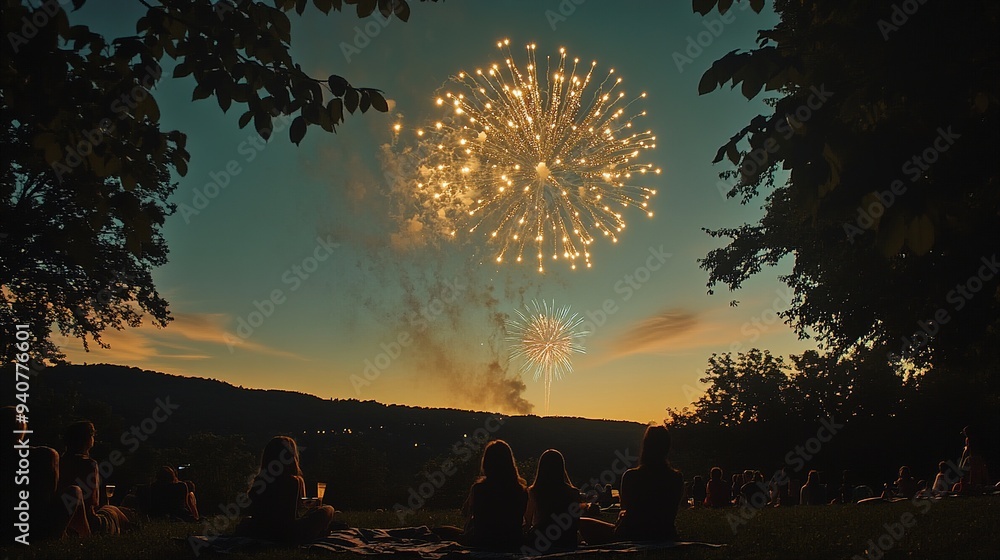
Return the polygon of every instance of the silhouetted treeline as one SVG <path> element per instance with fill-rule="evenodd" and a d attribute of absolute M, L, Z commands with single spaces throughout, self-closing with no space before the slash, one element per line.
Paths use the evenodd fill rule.
<path fill-rule="evenodd" d="M 674 432 L 677 463 L 693 473 L 706 474 L 710 467 L 718 465 L 728 472 L 753 468 L 769 473 L 784 466 L 804 475 L 810 468 L 825 471 L 825 483 L 839 483 L 841 470 L 852 470 L 856 481 L 879 485 L 894 479 L 899 466 L 910 465 L 916 477 L 932 480 L 940 460 L 959 460 L 964 442 L 962 428 L 971 424 L 978 434 L 980 451 L 994 469 L 1000 468 L 1000 403 L 996 394 L 976 381 L 980 376 L 938 371 L 901 371 L 879 352 L 867 351 L 845 358 L 808 351 L 787 360 L 753 348 L 747 353 L 712 355 L 704 379 L 705 393 L 688 408 L 667 410 Z M 798 452 L 825 424 L 836 423 L 835 435 L 825 428 L 820 448 Z"/>

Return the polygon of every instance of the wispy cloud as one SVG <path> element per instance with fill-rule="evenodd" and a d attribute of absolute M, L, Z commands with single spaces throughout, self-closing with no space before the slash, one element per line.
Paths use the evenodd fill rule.
<path fill-rule="evenodd" d="M 699 319 L 696 313 L 682 309 L 674 308 L 661 311 L 655 315 L 639 320 L 618 337 L 613 344 L 611 355 L 616 358 L 632 354 L 666 350 L 672 346 L 672 342 L 689 338 L 691 333 L 699 327 Z M 690 341 L 684 341 L 686 346 Z"/>
<path fill-rule="evenodd" d="M 255 341 L 241 339 L 227 329 L 231 322 L 229 315 L 218 313 L 173 313 L 174 320 L 162 329 L 147 323 L 137 328 L 129 328 L 119 331 L 106 331 L 101 338 L 111 347 L 104 348 L 91 344 L 90 352 L 86 352 L 78 339 L 55 334 L 54 338 L 72 362 L 104 362 L 125 364 L 140 367 L 168 369 L 174 372 L 184 372 L 186 363 L 210 359 L 229 354 L 229 343 L 241 351 L 293 359 L 303 359 L 296 354 L 271 347 Z"/>
<path fill-rule="evenodd" d="M 769 307 L 767 298 L 758 298 L 744 303 L 738 308 L 724 306 L 702 311 L 693 311 L 680 308 L 669 308 L 636 321 L 615 338 L 605 355 L 606 359 L 611 360 L 634 354 L 652 354 L 677 355 L 694 350 L 708 349 L 713 352 L 744 351 L 753 346 L 761 346 L 764 340 L 771 340 L 791 334 L 790 328 L 781 321 L 773 310 L 780 308 L 773 301 Z M 748 314 L 746 310 L 761 310 L 765 311 Z"/>

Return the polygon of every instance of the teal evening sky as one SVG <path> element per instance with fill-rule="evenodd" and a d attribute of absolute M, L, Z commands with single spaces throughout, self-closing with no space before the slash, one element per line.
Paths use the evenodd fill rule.
<path fill-rule="evenodd" d="M 255 148 L 253 126 L 239 130 L 240 105 L 223 114 L 214 98 L 191 102 L 194 79 L 163 79 L 156 89 L 164 128 L 187 132 L 191 163 L 170 201 L 196 209 L 177 211 L 164 226 L 171 261 L 153 274 L 176 319 L 166 329 L 142 328 L 108 335 L 112 348 L 84 354 L 78 342 L 64 341 L 73 361 L 121 363 L 172 373 L 216 378 L 250 387 L 297 390 L 328 398 L 374 399 L 386 403 L 525 412 L 524 399 L 543 414 L 542 384 L 523 373 L 524 394 L 506 380 L 518 375 L 519 362 L 505 363 L 508 345 L 491 319 L 535 299 L 553 300 L 588 318 L 587 353 L 574 359 L 575 371 L 554 383 L 549 414 L 650 421 L 663 419 L 666 406 L 682 407 L 700 394 L 699 380 L 712 353 L 757 346 L 785 355 L 815 346 L 800 340 L 773 315 L 786 306 L 778 274 L 787 273 L 790 263 L 760 274 L 738 293 L 706 294 L 707 274 L 696 261 L 721 243 L 700 230 L 757 220 L 762 200 L 746 206 L 720 195 L 718 174 L 730 164 L 710 164 L 719 146 L 767 106 L 727 88 L 699 97 L 697 82 L 712 62 L 731 50 L 751 48 L 759 31 L 776 23 L 774 13 L 756 14 L 737 5 L 723 23 L 717 12 L 701 18 L 686 1 L 448 1 L 432 3 L 413 2 L 410 22 L 359 20 L 352 12 L 324 15 L 311 5 L 302 18 L 291 12 L 293 56 L 314 77 L 340 74 L 356 86 L 380 88 L 395 104 L 389 114 L 349 115 L 335 136 L 311 126 L 300 147 L 289 143 L 287 129 Z M 658 194 L 651 200 L 652 220 L 637 211 L 623 213 L 628 225 L 616 245 L 599 238 L 592 247 L 594 268 L 570 271 L 564 262 L 550 262 L 541 275 L 530 264 L 494 263 L 483 239 L 420 245 L 424 237 L 403 232 L 387 190 L 380 150 L 393 139 L 392 126 L 400 122 L 404 142 L 416 127 L 442 115 L 432 101 L 450 75 L 504 60 L 495 42 L 509 37 L 516 64 L 524 66 L 524 44 L 536 42 L 539 62 L 562 47 L 583 61 L 597 60 L 599 76 L 613 66 L 630 96 L 647 91 L 645 125 L 657 134 L 657 147 L 642 157 L 664 169 L 662 175 L 646 175 Z M 111 37 L 129 33 L 144 9 L 136 3 L 90 2 L 74 17 Z M 704 45 L 679 71 L 674 52 L 684 54 L 701 32 Z M 271 313 L 259 326 L 237 332 L 259 306 Z M 214 177 L 229 183 L 210 199 L 198 199 Z M 313 272 L 293 276 L 310 256 L 326 257 Z M 366 361 L 386 367 L 364 378 Z M 262 304 L 278 289 L 278 304 Z M 488 366 L 499 355 L 501 368 Z"/>

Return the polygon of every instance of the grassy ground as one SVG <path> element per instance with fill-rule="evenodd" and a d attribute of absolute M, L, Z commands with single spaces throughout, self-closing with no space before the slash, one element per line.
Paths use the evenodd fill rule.
<path fill-rule="evenodd" d="M 689 548 L 643 555 L 620 556 L 631 559 L 642 557 L 681 559 L 830 559 L 847 560 L 858 554 L 863 558 L 869 539 L 876 540 L 887 532 L 885 525 L 901 524 L 909 513 L 914 522 L 900 538 L 883 537 L 881 542 L 893 544 L 880 560 L 956 558 L 975 560 L 996 558 L 1000 545 L 1000 497 L 944 500 L 925 510 L 907 502 L 853 506 L 775 508 L 762 510 L 734 532 L 726 515 L 736 511 L 704 510 L 683 510 L 678 517 L 678 529 L 684 539 L 728 544 L 722 549 Z M 187 544 L 172 539 L 202 532 L 202 525 L 151 523 L 136 532 L 117 537 L 102 537 L 82 541 L 71 539 L 4 550 L 0 554 L 3 558 L 32 560 L 55 559 L 105 560 L 122 559 L 162 560 L 194 557 Z M 338 555 L 302 550 L 273 550 L 265 552 L 229 556 L 241 560 L 360 558 L 349 554 Z M 394 527 L 400 524 L 393 513 L 349 512 L 338 514 L 338 518 L 352 526 L 371 527 Z M 408 525 L 461 524 L 456 511 L 420 511 L 406 520 Z"/>

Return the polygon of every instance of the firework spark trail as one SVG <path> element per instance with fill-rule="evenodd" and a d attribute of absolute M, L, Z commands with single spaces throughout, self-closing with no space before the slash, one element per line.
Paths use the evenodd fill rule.
<path fill-rule="evenodd" d="M 497 246 L 496 263 L 509 258 L 521 263 L 532 244 L 537 251 L 538 271 L 543 272 L 546 258 L 567 260 L 573 270 L 581 257 L 588 268 L 592 265 L 590 246 L 599 234 L 615 242 L 626 225 L 620 210 L 635 205 L 652 218 L 647 202 L 657 191 L 632 183 L 646 174 L 662 172 L 650 163 L 637 163 L 641 151 L 654 148 L 656 138 L 651 131 L 632 132 L 634 121 L 647 111 L 632 113 L 628 109 L 647 94 L 627 101 L 613 68 L 601 82 L 594 75 L 597 62 L 581 67 L 578 57 L 570 60 L 562 48 L 555 66 L 547 56 L 544 83 L 539 78 L 534 44 L 527 45 L 527 63 L 524 72 L 513 63 L 507 40 L 496 44 L 505 55 L 506 72 L 497 64 L 471 73 L 461 72 L 451 79 L 460 89 L 458 93 L 447 92 L 435 102 L 449 112 L 448 117 L 417 133 L 424 157 L 420 165 L 414 194 L 435 221 L 442 221 L 451 227 L 446 235 L 481 232 L 490 244 Z"/>
<path fill-rule="evenodd" d="M 590 333 L 579 330 L 583 322 L 583 318 L 576 314 L 571 314 L 568 305 L 557 309 L 553 301 L 551 305 L 543 301 L 540 305 L 537 301 L 533 301 L 530 306 L 525 306 L 525 312 L 515 309 L 517 317 L 507 322 L 508 334 L 507 340 L 514 343 L 514 349 L 510 357 L 523 359 L 522 370 L 526 372 L 533 371 L 536 382 L 541 377 L 544 383 L 544 401 L 546 414 L 548 412 L 553 378 L 558 379 L 572 371 L 572 353 L 586 353 L 581 339 Z"/>

